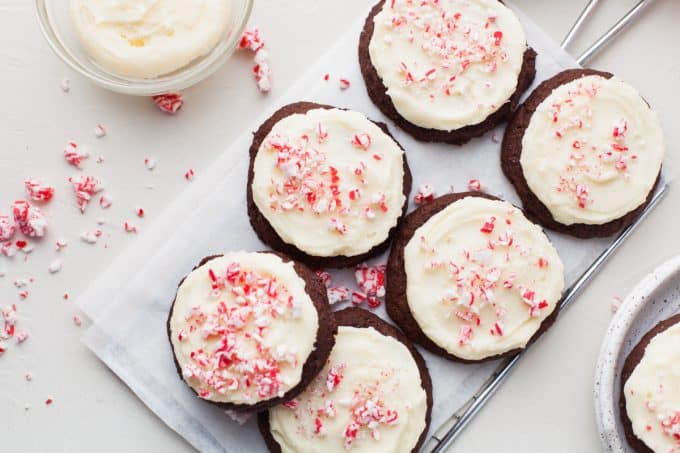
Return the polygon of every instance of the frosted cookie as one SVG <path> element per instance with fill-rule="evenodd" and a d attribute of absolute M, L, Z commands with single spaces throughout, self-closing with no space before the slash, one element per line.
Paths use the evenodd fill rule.
<path fill-rule="evenodd" d="M 521 211 L 510 204 L 487 195 L 476 192 L 445 195 L 423 206 L 406 217 L 397 234 L 387 267 L 386 306 L 389 316 L 398 324 L 411 340 L 439 355 L 462 362 L 477 362 L 519 352 L 551 326 L 557 316 L 559 303 L 564 286 L 563 265 L 556 251 L 540 228 L 526 219 Z"/>
<path fill-rule="evenodd" d="M 660 323 L 647 333 L 631 352 L 624 363 L 621 379 L 620 413 L 627 440 L 632 448 L 639 453 L 680 453 L 680 314 Z"/>
<path fill-rule="evenodd" d="M 304 392 L 296 398 L 259 415 L 260 430 L 270 451 L 278 453 L 335 452 L 405 453 L 418 451 L 426 437 L 430 422 L 432 402 L 432 384 L 425 362 L 419 353 L 402 333 L 371 313 L 357 308 L 348 308 L 334 314 L 339 327 L 335 346 L 323 370 Z"/>
<path fill-rule="evenodd" d="M 247 191 L 248 212 L 252 226 L 262 241 L 273 248 L 315 268 L 353 266 L 382 253 L 388 246 L 392 235 L 405 212 L 411 187 L 411 176 L 403 150 L 388 132 L 385 125 L 372 122 L 361 113 L 305 102 L 285 106 L 264 123 L 255 134 L 250 151 L 250 166 Z"/>
<path fill-rule="evenodd" d="M 299 394 L 323 367 L 333 346 L 336 326 L 328 303 L 324 284 L 312 271 L 284 256 L 266 252 L 258 253 L 237 252 L 205 258 L 180 284 L 166 324 L 178 374 L 199 398 L 230 410 L 245 411 L 262 410 L 288 400 Z"/>
<path fill-rule="evenodd" d="M 502 170 L 515 187 L 529 216 L 550 229 L 584 238 L 609 236 L 631 223 L 650 201 L 659 177 L 665 151 L 664 138 L 657 116 L 634 88 L 608 73 L 577 69 L 565 71 L 542 83 L 517 111 L 506 130 L 502 148 Z"/>
<path fill-rule="evenodd" d="M 497 0 L 428 0 L 416 2 L 411 0 L 383 0 L 376 5 L 368 16 L 360 39 L 359 50 L 360 65 L 370 98 L 379 109 L 400 127 L 418 140 L 432 142 L 443 142 L 460 145 L 491 130 L 506 119 L 534 80 L 536 54 L 527 44 L 524 30 L 513 12 Z"/>

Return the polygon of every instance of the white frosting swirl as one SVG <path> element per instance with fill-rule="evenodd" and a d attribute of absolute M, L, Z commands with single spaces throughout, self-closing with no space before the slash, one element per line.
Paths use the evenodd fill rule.
<path fill-rule="evenodd" d="M 271 433 L 284 453 L 341 452 L 347 451 L 362 452 L 408 453 L 414 448 L 426 425 L 427 396 L 420 379 L 419 370 L 408 349 L 396 339 L 381 334 L 373 328 L 360 328 L 340 326 L 333 351 L 325 368 L 303 394 L 291 402 L 271 409 L 269 413 Z"/>
<path fill-rule="evenodd" d="M 506 103 L 516 90 L 527 45 L 523 29 L 514 13 L 496 0 L 427 0 L 423 1 L 403 0 L 386 0 L 382 9 L 374 18 L 375 28 L 369 47 L 371 62 L 382 80 L 396 109 L 403 118 L 420 127 L 449 131 L 480 123 Z"/>
<path fill-rule="evenodd" d="M 656 453 L 669 453 L 680 452 L 680 324 L 676 324 L 655 336 L 647 346 L 642 358 L 625 384 L 624 389 L 626 405 L 625 409 L 632 422 L 634 434 Z"/>
<path fill-rule="evenodd" d="M 178 289 L 170 325 L 170 335 L 175 357 L 181 369 L 185 382 L 197 392 L 201 398 L 211 401 L 251 405 L 261 401 L 281 396 L 300 382 L 303 366 L 313 350 L 319 328 L 317 311 L 305 289 L 305 282 L 296 272 L 292 262 L 284 262 L 274 254 L 235 252 L 209 261 L 190 273 Z"/>
<path fill-rule="evenodd" d="M 108 70 L 118 75 L 139 78 L 152 78 L 168 74 L 185 66 L 194 60 L 209 53 L 227 31 L 230 22 L 231 4 L 230 0 L 70 0 L 72 21 L 83 45 L 92 58 Z"/>
<path fill-rule="evenodd" d="M 255 158 L 252 188 L 254 201 L 260 211 L 283 240 L 312 256 L 355 256 L 367 252 L 387 239 L 390 231 L 397 223 L 406 200 L 403 191 L 404 167 L 403 152 L 395 141 L 360 113 L 335 109 L 313 109 L 303 114 L 293 114 L 278 122 L 264 140 Z"/>
<path fill-rule="evenodd" d="M 658 118 L 634 88 L 617 78 L 606 79 L 592 74 L 557 87 L 537 108 L 523 137 L 520 163 L 529 188 L 550 211 L 555 220 L 565 225 L 580 224 L 600 225 L 624 216 L 644 203 L 659 174 L 665 151 L 664 139 Z"/>
<path fill-rule="evenodd" d="M 542 323 L 556 308 L 564 287 L 563 266 L 558 254 L 541 229 L 527 220 L 519 210 L 507 202 L 490 200 L 478 197 L 467 197 L 453 203 L 433 216 L 417 229 L 404 250 L 404 258 L 407 281 L 407 301 L 413 317 L 428 338 L 454 356 L 468 360 L 479 360 L 524 347 L 537 331 Z"/>

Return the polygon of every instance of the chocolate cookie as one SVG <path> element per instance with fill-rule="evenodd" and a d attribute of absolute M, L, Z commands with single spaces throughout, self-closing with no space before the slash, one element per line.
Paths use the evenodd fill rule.
<path fill-rule="evenodd" d="M 623 428 L 627 440 L 632 449 L 638 453 L 655 453 L 644 442 L 635 435 L 633 428 L 632 421 L 626 409 L 625 386 L 635 369 L 641 361 L 645 354 L 647 348 L 653 338 L 672 327 L 680 323 L 680 313 L 657 324 L 654 328 L 647 333 L 633 349 L 625 360 L 621 373 L 621 387 L 619 401 L 619 410 Z"/>
<path fill-rule="evenodd" d="M 530 188 L 521 162 L 523 150 L 523 139 L 538 108 L 555 90 L 562 86 L 586 76 L 598 76 L 608 80 L 614 76 L 610 73 L 588 69 L 571 69 L 562 72 L 540 84 L 517 110 L 512 117 L 506 129 L 502 144 L 501 157 L 501 164 L 504 174 L 514 186 L 521 200 L 528 217 L 534 221 L 552 230 L 581 238 L 606 237 L 610 236 L 632 223 L 651 201 L 661 173 L 656 174 L 656 181 L 642 204 L 618 218 L 600 224 L 578 223 L 566 224 L 556 220 L 550 208 L 544 204 Z M 576 139 L 571 145 L 575 150 L 575 157 L 590 152 L 587 145 Z M 565 192 L 571 190 L 576 191 L 580 188 L 576 186 L 559 189 Z M 558 183 L 544 179 L 544 184 L 559 187 Z M 584 207 L 588 203 L 586 189 Z M 585 148 L 585 152 L 579 152 L 575 149 Z M 561 135 L 563 133 L 558 130 L 554 133 Z M 615 136 L 617 128 L 613 126 Z M 557 120 L 562 120 L 557 115 Z M 579 194 L 573 194 L 578 198 Z"/>
<path fill-rule="evenodd" d="M 389 316 L 405 333 L 413 341 L 436 354 L 458 362 L 473 363 L 492 360 L 513 355 L 530 345 L 552 325 L 558 316 L 561 293 L 564 285 L 562 264 L 540 229 L 531 223 L 532 235 L 545 237 L 535 249 L 544 248 L 551 259 L 540 257 L 534 262 L 523 264 L 529 272 L 542 273 L 552 265 L 551 276 L 556 286 L 548 307 L 539 308 L 543 296 L 529 287 L 524 288 L 506 269 L 492 267 L 493 261 L 483 266 L 477 266 L 476 261 L 488 260 L 488 256 L 476 258 L 476 250 L 466 250 L 461 254 L 463 263 L 436 250 L 437 245 L 430 243 L 421 230 L 420 245 L 422 252 L 427 256 L 431 255 L 431 264 L 427 263 L 428 272 L 444 271 L 456 273 L 446 280 L 466 289 L 454 288 L 457 293 L 451 300 L 453 305 L 450 312 L 442 313 L 432 311 L 434 316 L 444 320 L 450 317 L 461 319 L 460 331 L 448 333 L 455 338 L 460 335 L 459 345 L 462 350 L 466 341 L 473 342 L 473 335 L 486 334 L 485 328 L 490 328 L 492 337 L 496 334 L 500 339 L 504 334 L 504 319 L 496 312 L 496 318 L 485 319 L 484 305 L 493 304 L 494 300 L 488 299 L 489 293 L 518 290 L 532 317 L 541 310 L 552 307 L 552 312 L 544 318 L 523 347 L 514 347 L 501 353 L 477 353 L 464 356 L 460 351 L 455 354 L 426 334 L 416 317 L 409 302 L 405 251 L 418 230 L 432 218 L 452 205 L 470 199 L 478 199 L 501 202 L 498 198 L 481 192 L 467 192 L 441 196 L 406 216 L 396 236 L 387 266 L 386 277 L 386 308 Z M 506 232 L 498 234 L 504 223 L 500 218 L 491 217 L 480 225 L 480 233 L 488 237 L 488 248 L 510 256 L 519 250 L 521 237 L 517 238 Z M 523 212 L 512 207 L 512 227 L 524 230 L 519 217 Z M 417 284 L 434 296 L 439 290 L 435 284 L 425 284 L 421 282 Z M 475 283 L 467 287 L 466 269 L 473 274 Z M 448 242 L 456 244 L 466 240 L 462 229 L 456 240 Z M 440 309 L 431 303 L 427 310 Z M 487 278 L 491 284 L 480 286 Z M 452 223 L 441 219 L 441 225 Z M 448 290 L 442 293 L 451 298 Z M 481 303 L 481 308 L 472 308 Z"/>
<path fill-rule="evenodd" d="M 432 384 L 427 367 L 423 358 L 404 334 L 372 313 L 358 308 L 348 308 L 334 313 L 339 329 L 337 344 L 344 348 L 346 353 L 351 353 L 351 342 L 355 337 L 342 337 L 351 334 L 344 331 L 343 327 L 362 329 L 374 329 L 378 335 L 395 339 L 406 348 L 417 369 L 417 379 L 419 383 L 419 392 L 424 392 L 423 400 L 417 399 L 413 409 L 424 409 L 424 423 L 420 432 L 412 447 L 403 444 L 395 445 L 390 444 L 381 446 L 380 442 L 390 441 L 389 426 L 372 439 L 365 432 L 363 437 L 366 442 L 376 442 L 373 451 L 408 451 L 417 452 L 425 441 L 431 420 L 432 398 Z M 305 415 L 308 408 L 305 405 L 304 396 L 309 393 L 315 394 L 315 387 L 312 387 L 298 399 L 291 402 L 286 408 L 280 407 L 258 414 L 258 424 L 262 435 L 269 450 L 273 453 L 280 453 L 282 449 L 272 433 L 272 410 L 281 410 L 302 411 Z M 327 392 L 332 410 L 336 409 L 332 397 L 345 381 L 353 379 L 351 369 L 329 363 L 328 377 L 320 382 L 319 391 Z M 413 391 L 413 388 L 401 388 L 392 390 L 386 394 L 372 393 L 371 401 L 375 402 L 381 412 L 375 417 L 380 420 L 375 422 L 380 430 L 382 424 L 391 425 L 384 418 L 391 418 L 399 427 L 399 413 L 388 409 L 390 405 L 389 395 L 402 395 Z M 391 387 L 393 381 L 403 385 L 411 384 L 412 375 L 400 375 L 401 380 L 394 378 L 393 371 L 383 370 L 378 382 L 390 382 L 387 387 Z M 357 430 L 350 429 L 351 423 L 344 432 L 345 436 L 350 435 L 353 440 L 362 437 L 361 433 L 357 434 Z M 320 415 L 314 429 L 324 430 L 324 418 Z M 297 436 L 305 436 L 306 430 L 301 427 L 295 431 Z M 381 352 L 388 354 L 394 353 L 393 344 Z M 363 425 L 358 428 L 358 432 L 370 430 L 367 426 Z M 408 423 L 414 424 L 413 414 L 409 414 Z M 334 432 L 324 433 L 323 438 L 327 440 Z M 360 356 L 365 351 L 356 351 L 352 356 Z M 355 393 L 353 399 L 361 398 L 361 393 Z M 403 361 L 395 365 L 407 367 Z M 337 406 L 338 411 L 342 411 L 344 406 Z M 300 421 L 298 416 L 290 418 Z M 371 382 L 362 383 L 369 387 Z M 352 401 L 355 406 L 361 402 Z M 339 448 L 342 449 L 342 443 L 338 443 Z M 323 449 L 315 451 L 328 451 Z M 334 358 L 333 352 L 330 359 Z M 314 451 L 311 446 L 309 451 Z"/>
<path fill-rule="evenodd" d="M 452 128 L 424 127 L 425 121 L 419 121 L 421 125 L 414 124 L 414 120 L 398 108 L 389 92 L 389 89 L 372 60 L 370 48 L 376 28 L 375 19 L 386 4 L 386 0 L 381 0 L 371 11 L 366 20 L 360 39 L 358 50 L 360 67 L 369 96 L 375 105 L 401 128 L 418 140 L 426 142 L 442 142 L 455 145 L 463 145 L 471 139 L 485 134 L 507 119 L 519 103 L 521 96 L 532 84 L 536 73 L 535 66 L 536 52 L 524 43 L 524 47 L 519 73 L 513 81 L 515 89 L 507 98 L 498 100 L 502 103 L 500 108 L 488 107 L 488 116 L 476 119 L 473 123 L 461 125 Z M 422 79 L 410 71 L 408 67 L 402 66 L 405 86 L 417 85 L 421 80 L 426 83 L 434 83 L 432 77 L 438 77 L 437 72 L 425 72 Z M 458 94 L 456 90 L 465 90 L 455 85 L 455 76 L 446 75 L 448 82 L 441 88 L 444 95 L 450 98 Z M 502 42 L 503 32 L 499 30 L 489 35 L 492 41 L 488 46 L 481 45 L 471 46 L 477 49 L 496 49 Z M 505 64 L 506 58 L 496 61 L 497 53 L 489 53 L 482 61 L 494 60 L 493 68 Z M 460 59 L 462 73 L 469 67 L 470 61 L 457 55 L 452 55 L 455 64 Z M 426 109 L 421 109 L 417 116 L 421 117 L 432 107 L 428 105 Z M 436 71 L 448 70 L 447 65 L 443 65 L 442 68 L 432 68 Z M 404 14 L 399 20 L 408 21 L 410 16 Z M 454 27 L 445 26 L 445 30 L 457 30 L 458 24 Z M 486 26 L 480 33 L 486 32 L 489 25 L 488 20 Z M 456 11 L 450 11 L 450 17 Z M 402 23 L 394 27 L 402 27 Z M 441 13 L 433 16 L 440 17 Z M 436 39 L 433 32 L 432 39 Z M 448 19 L 456 21 L 461 19 Z"/>
<path fill-rule="evenodd" d="M 359 113 L 309 102 L 299 102 L 282 107 L 255 132 L 250 150 L 250 164 L 247 188 L 247 207 L 251 225 L 258 236 L 265 244 L 314 268 L 338 268 L 354 266 L 386 251 L 399 222 L 406 212 L 412 181 L 410 170 L 403 149 L 390 134 L 385 124 L 372 122 Z M 357 129 L 349 132 L 351 125 Z"/>
<path fill-rule="evenodd" d="M 334 345 L 337 328 L 327 297 L 326 287 L 317 275 L 307 267 L 281 254 L 270 252 L 211 255 L 203 259 L 179 284 L 177 295 L 171 306 L 166 327 L 178 375 L 198 397 L 223 409 L 244 412 L 263 410 L 289 400 L 300 394 L 322 369 Z M 249 367 L 248 359 L 239 356 L 239 347 L 251 348 L 247 342 L 253 338 L 247 327 L 251 325 L 258 325 L 260 341 L 257 348 L 262 357 L 256 368 L 262 372 L 234 371 L 230 365 L 237 364 L 243 368 Z M 205 378 L 200 374 L 218 370 L 231 376 L 219 382 Z M 302 364 L 298 364 L 296 350 L 309 349 L 307 357 Z M 252 270 L 262 257 L 262 266 L 273 272 L 262 273 Z M 239 392 L 244 386 L 251 397 L 240 395 L 230 400 L 230 392 Z M 192 300 L 182 303 L 182 314 L 174 314 L 180 297 Z M 314 323 L 310 319 L 314 312 L 317 319 L 316 333 L 307 328 Z M 284 382 L 296 373 L 301 374 L 296 384 Z M 186 343 L 191 350 L 188 355 L 176 348 Z M 233 258 L 226 270 L 220 268 L 226 258 Z M 267 340 L 267 334 L 276 329 L 274 338 Z M 292 332 L 300 338 L 288 341 Z M 265 299 L 267 306 L 258 306 L 258 302 Z M 294 275 L 299 281 L 285 282 Z M 292 273 L 285 265 L 293 263 Z M 280 348 L 292 345 L 291 351 Z M 191 336 L 200 331 L 199 339 Z M 216 267 L 205 267 L 212 262 Z M 267 385 L 267 379 L 275 383 Z M 267 257 L 276 257 L 270 262 Z M 287 328 L 284 322 L 292 323 Z M 287 371 L 289 367 L 296 371 Z"/>

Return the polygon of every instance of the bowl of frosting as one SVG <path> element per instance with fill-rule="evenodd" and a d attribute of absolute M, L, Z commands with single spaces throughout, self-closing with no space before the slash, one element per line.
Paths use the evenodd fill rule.
<path fill-rule="evenodd" d="M 216 71 L 231 55 L 237 47 L 251 12 L 253 0 L 36 0 L 37 11 L 42 31 L 52 49 L 67 65 L 99 85 L 114 91 L 132 95 L 149 96 L 179 90 L 196 84 Z"/>

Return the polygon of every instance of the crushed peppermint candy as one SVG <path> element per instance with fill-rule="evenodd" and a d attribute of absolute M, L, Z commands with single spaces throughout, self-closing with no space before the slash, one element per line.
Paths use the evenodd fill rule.
<path fill-rule="evenodd" d="M 355 305 L 367 304 L 369 308 L 374 309 L 381 305 L 381 301 L 385 296 L 385 275 L 386 265 L 370 266 L 364 263 L 357 266 L 355 270 L 355 278 L 360 291 L 354 291 L 352 294 L 352 304 Z"/>
<path fill-rule="evenodd" d="M 344 91 L 350 88 L 351 87 L 351 83 L 348 79 L 344 78 L 340 78 L 339 81 L 339 85 L 340 89 Z"/>
<path fill-rule="evenodd" d="M 108 197 L 106 195 L 102 195 L 99 199 L 99 203 L 101 208 L 104 209 L 109 209 L 112 205 L 113 201 Z"/>
<path fill-rule="evenodd" d="M 265 93 L 270 91 L 272 86 L 271 77 L 271 70 L 269 60 L 269 55 L 265 47 L 265 41 L 261 36 L 259 27 L 255 27 L 245 31 L 242 36 L 239 45 L 240 49 L 251 51 L 255 53 L 253 71 L 258 88 Z"/>
<path fill-rule="evenodd" d="M 101 230 L 96 230 L 94 231 L 88 231 L 81 233 L 80 237 L 82 241 L 88 244 L 96 244 L 98 240 L 102 235 L 103 234 Z"/>
<path fill-rule="evenodd" d="M 13 237 L 16 231 L 16 224 L 13 217 L 5 215 L 0 215 L 0 242 L 10 241 Z"/>
<path fill-rule="evenodd" d="M 190 181 L 192 181 L 193 180 L 195 176 L 195 171 L 192 169 L 187 170 L 184 175 L 185 180 Z"/>
<path fill-rule="evenodd" d="M 100 181 L 91 176 L 79 176 L 75 177 L 70 177 L 68 180 L 73 187 L 76 199 L 77 205 L 82 214 L 84 213 L 90 201 L 95 195 L 103 190 L 103 188 Z"/>
<path fill-rule="evenodd" d="M 53 197 L 55 191 L 53 187 L 44 184 L 38 180 L 30 178 L 24 181 L 24 184 L 27 191 L 31 200 L 36 201 L 45 202 L 49 202 Z"/>
<path fill-rule="evenodd" d="M 8 350 L 7 341 L 15 337 L 16 333 L 17 317 L 17 310 L 16 303 L 8 307 L 0 306 L 0 316 L 2 320 L 2 324 L 0 324 L 0 356 Z"/>
<path fill-rule="evenodd" d="M 156 159 L 152 158 L 145 158 L 144 161 L 145 168 L 150 171 L 152 171 L 154 170 L 156 166 L 158 161 Z"/>
<path fill-rule="evenodd" d="M 80 146 L 75 142 L 72 141 L 68 143 L 64 149 L 64 157 L 67 162 L 71 165 L 79 169 L 80 169 L 82 163 L 85 159 L 89 158 L 89 152 L 85 150 L 81 150 Z"/>
<path fill-rule="evenodd" d="M 107 135 L 107 131 L 105 127 L 101 124 L 97 124 L 95 127 L 94 132 L 96 138 L 102 138 L 106 136 Z"/>
<path fill-rule="evenodd" d="M 351 292 L 350 288 L 342 286 L 337 286 L 335 287 L 331 287 L 327 289 L 329 304 L 333 305 L 341 303 L 350 301 L 352 292 Z"/>
<path fill-rule="evenodd" d="M 52 261 L 48 267 L 48 271 L 53 274 L 60 272 L 63 266 L 63 263 L 61 259 L 56 259 Z"/>
<path fill-rule="evenodd" d="M 23 234 L 29 237 L 43 237 L 46 233 L 48 225 L 47 219 L 40 209 L 34 206 L 31 206 L 29 202 L 22 200 L 18 200 L 13 203 L 12 208 L 15 223 Z"/>
<path fill-rule="evenodd" d="M 78 315 L 74 315 L 72 319 L 74 324 L 78 327 L 80 327 L 82 324 L 82 320 Z"/>
<path fill-rule="evenodd" d="M 254 58 L 254 62 L 253 71 L 257 85 L 257 86 L 261 92 L 266 93 L 270 92 L 272 87 L 272 72 L 269 60 L 269 53 L 264 49 L 257 51 Z"/>
<path fill-rule="evenodd" d="M 468 183 L 468 188 L 469 190 L 474 192 L 478 192 L 482 191 L 482 184 L 480 180 L 476 179 L 470 179 Z"/>
<path fill-rule="evenodd" d="M 414 201 L 416 205 L 421 205 L 433 201 L 436 195 L 435 191 L 432 185 L 428 184 L 424 184 L 419 187 L 417 194 L 414 197 Z"/>
<path fill-rule="evenodd" d="M 68 245 L 68 243 L 65 239 L 61 238 L 62 239 L 58 239 L 55 244 L 56 246 L 56 251 L 60 251 Z"/>
<path fill-rule="evenodd" d="M 125 221 L 123 225 L 123 228 L 126 233 L 130 233 L 135 234 L 138 232 L 137 228 L 135 225 L 128 221 Z"/>
<path fill-rule="evenodd" d="M 183 98 L 181 93 L 168 93 L 164 94 L 158 95 L 152 97 L 153 101 L 162 112 L 171 115 L 178 113 L 184 104 Z"/>
<path fill-rule="evenodd" d="M 245 30 L 242 35 L 239 44 L 239 49 L 249 50 L 255 52 L 265 47 L 265 41 L 261 38 L 260 33 L 260 29 L 256 26 L 251 29 Z"/>

